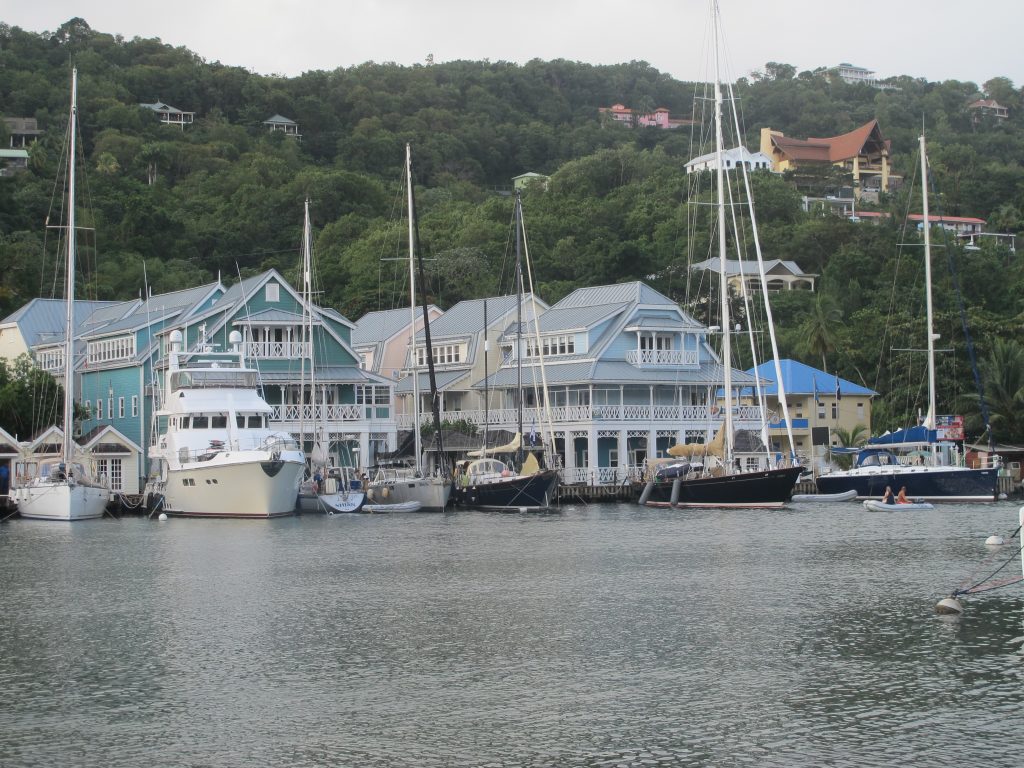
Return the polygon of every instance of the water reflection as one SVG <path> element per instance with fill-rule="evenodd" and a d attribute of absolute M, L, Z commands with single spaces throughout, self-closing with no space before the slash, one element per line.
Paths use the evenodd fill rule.
<path fill-rule="evenodd" d="M 1024 593 L 1016 587 L 970 599 L 966 615 L 953 620 L 934 614 L 934 603 L 985 558 L 984 538 L 1015 521 L 1015 505 L 963 507 L 940 514 L 867 515 L 851 504 L 761 511 L 679 513 L 625 505 L 595 505 L 544 516 L 483 514 L 305 517 L 273 521 L 108 521 L 70 526 L 21 521 L 0 527 L 0 609 L 5 618 L 0 643 L 0 765 L 134 766 L 148 760 L 187 765 L 531 765 L 927 765 L 971 763 L 982 753 L 988 766 L 1020 764 L 1011 745 L 1022 721 L 1020 671 Z"/>

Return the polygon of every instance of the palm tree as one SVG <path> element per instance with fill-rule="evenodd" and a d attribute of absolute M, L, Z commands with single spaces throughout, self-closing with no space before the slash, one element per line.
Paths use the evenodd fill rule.
<path fill-rule="evenodd" d="M 1017 340 L 1006 340 L 997 338 L 982 365 L 982 379 L 993 433 L 998 435 L 1001 441 L 1015 443 L 1024 439 L 1024 347 Z"/>
<path fill-rule="evenodd" d="M 855 447 L 861 447 L 866 443 L 869 436 L 867 427 L 863 424 L 857 424 L 849 429 L 840 427 L 836 427 L 832 432 L 838 440 L 840 446 L 848 448 Z M 852 454 L 841 454 L 833 457 L 833 460 L 843 469 L 849 469 L 853 458 Z"/>
<path fill-rule="evenodd" d="M 800 327 L 801 343 L 804 352 L 809 355 L 820 356 L 823 370 L 828 371 L 827 354 L 835 351 L 839 344 L 842 329 L 840 324 L 844 315 L 832 297 L 819 293 L 809 311 L 804 317 Z"/>

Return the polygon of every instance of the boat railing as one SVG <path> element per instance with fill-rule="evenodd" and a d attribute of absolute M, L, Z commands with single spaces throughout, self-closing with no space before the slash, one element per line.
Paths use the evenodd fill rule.
<path fill-rule="evenodd" d="M 352 404 L 330 404 L 320 403 L 315 405 L 308 403 L 304 404 L 281 404 L 273 405 L 269 420 L 276 422 L 299 422 L 303 421 L 313 423 L 348 422 L 359 421 L 365 419 L 364 406 Z"/>

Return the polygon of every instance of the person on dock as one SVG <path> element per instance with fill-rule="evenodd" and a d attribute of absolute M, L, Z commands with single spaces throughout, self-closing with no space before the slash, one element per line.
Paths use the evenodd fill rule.
<path fill-rule="evenodd" d="M 892 490 L 890 486 L 886 486 L 882 499 L 883 503 L 890 504 L 896 504 L 895 499 Z"/>
<path fill-rule="evenodd" d="M 897 496 L 896 501 L 897 504 L 907 504 L 911 503 L 906 494 L 906 489 L 904 485 L 900 490 Z"/>

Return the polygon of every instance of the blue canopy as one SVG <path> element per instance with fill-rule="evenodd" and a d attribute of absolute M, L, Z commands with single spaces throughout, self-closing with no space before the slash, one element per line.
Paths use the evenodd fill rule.
<path fill-rule="evenodd" d="M 868 442 L 871 445 L 890 445 L 914 443 L 919 444 L 936 442 L 937 438 L 936 430 L 930 430 L 923 426 L 918 426 L 911 428 L 902 430 L 898 430 L 882 436 L 870 438 Z"/>

